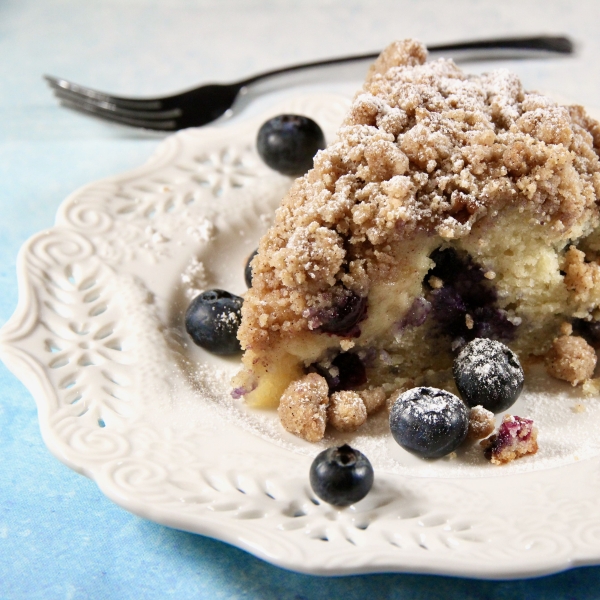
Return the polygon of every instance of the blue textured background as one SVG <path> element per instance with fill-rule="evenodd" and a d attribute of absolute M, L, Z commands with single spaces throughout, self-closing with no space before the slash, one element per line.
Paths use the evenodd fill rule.
<path fill-rule="evenodd" d="M 596 2 L 505 2 L 501 4 L 461 0 L 450 2 L 307 0 L 301 7 L 285 0 L 151 1 L 2 0 L 0 10 L 0 326 L 9 318 L 17 304 L 16 257 L 19 247 L 32 234 L 52 225 L 58 204 L 72 191 L 87 182 L 140 165 L 152 152 L 161 137 L 113 127 L 58 108 L 39 76 L 45 71 L 114 92 L 145 94 L 168 92 L 210 78 L 225 80 L 289 62 L 379 48 L 394 38 L 412 35 L 431 42 L 498 34 L 549 31 L 570 33 L 582 42 L 578 59 L 548 63 L 530 62 L 513 65 L 531 87 L 546 88 L 559 78 L 562 92 L 584 103 L 599 105 L 600 80 L 597 66 L 600 50 L 597 32 L 600 8 Z M 600 598 L 600 568 L 584 568 L 530 581 L 487 582 L 428 576 L 398 575 L 318 578 L 282 571 L 220 542 L 171 530 L 131 515 L 108 501 L 92 482 L 66 468 L 49 454 L 41 440 L 34 403 L 24 386 L 0 364 L 0 598 L 51 599 L 114 598 L 211 598 L 352 599 L 376 598 L 513 599 Z"/>

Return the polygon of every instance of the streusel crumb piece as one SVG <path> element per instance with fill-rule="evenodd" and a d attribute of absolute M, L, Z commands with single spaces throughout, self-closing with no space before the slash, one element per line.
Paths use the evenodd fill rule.
<path fill-rule="evenodd" d="M 537 429 L 533 424 L 532 419 L 522 418 L 517 416 L 505 415 L 502 423 L 499 428 L 497 433 L 479 443 L 484 449 L 484 456 L 493 463 L 499 465 L 507 463 L 527 455 L 536 453 L 538 449 L 537 436 Z"/>
<path fill-rule="evenodd" d="M 588 397 L 596 395 L 600 395 L 600 378 L 593 379 L 589 379 L 584 382 L 582 386 L 582 390 L 584 395 Z"/>
<path fill-rule="evenodd" d="M 495 425 L 494 414 L 480 405 L 470 408 L 468 432 L 466 440 L 477 440 L 485 438 L 493 433 Z"/>
<path fill-rule="evenodd" d="M 393 406 L 398 399 L 401 394 L 410 389 L 416 386 L 416 384 L 414 380 L 410 378 L 400 379 L 398 387 L 389 395 L 386 401 L 386 407 L 389 413 Z"/>
<path fill-rule="evenodd" d="M 367 421 L 367 411 L 364 403 L 358 393 L 351 391 L 340 391 L 331 395 L 327 413 L 328 422 L 337 430 L 345 432 L 350 432 L 354 431 Z"/>
<path fill-rule="evenodd" d="M 547 356 L 547 370 L 549 374 L 557 378 L 568 382 L 575 386 L 591 378 L 595 368 L 597 359 L 594 348 L 587 343 L 582 337 L 574 336 L 566 336 L 562 335 L 554 340 L 552 348 Z"/>
<path fill-rule="evenodd" d="M 565 273 L 564 283 L 568 290 L 572 292 L 576 301 L 581 302 L 587 302 L 597 296 L 600 283 L 600 265 L 595 262 L 586 262 L 585 253 L 571 245 L 565 254 L 562 269 Z"/>
<path fill-rule="evenodd" d="M 326 380 L 316 373 L 311 373 L 296 381 L 288 386 L 282 396 L 278 411 L 279 416 L 282 426 L 289 432 L 311 442 L 316 442 L 322 439 L 325 433 L 327 405 L 329 401 L 328 396 L 328 386 Z"/>
<path fill-rule="evenodd" d="M 386 403 L 386 395 L 384 391 L 381 387 L 364 390 L 359 392 L 358 393 L 366 408 L 367 414 L 370 414 L 380 409 Z"/>
<path fill-rule="evenodd" d="M 434 276 L 431 276 L 428 281 L 429 284 L 432 289 L 440 289 L 442 288 L 444 284 L 442 280 L 438 277 Z"/>
<path fill-rule="evenodd" d="M 571 323 L 567 322 L 563 322 L 560 327 L 560 331 L 561 335 L 566 336 L 571 336 L 573 332 L 573 327 Z"/>

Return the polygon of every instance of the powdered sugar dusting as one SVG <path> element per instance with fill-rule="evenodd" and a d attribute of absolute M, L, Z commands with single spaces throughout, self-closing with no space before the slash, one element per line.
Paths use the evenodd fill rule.
<path fill-rule="evenodd" d="M 505 346 L 497 341 L 484 338 L 477 338 L 468 344 L 460 353 L 455 362 L 454 373 L 469 371 L 471 377 L 483 388 L 496 390 L 499 386 L 506 386 L 510 389 L 517 389 L 523 377 L 523 371 L 515 354 Z M 507 359 L 499 361 L 499 356 L 503 358 L 505 354 Z"/>
<path fill-rule="evenodd" d="M 401 399 L 405 407 L 405 411 L 411 414 L 413 418 L 421 420 L 428 420 L 432 414 L 443 414 L 448 408 L 449 398 L 453 396 L 447 392 L 433 388 L 414 388 L 402 394 Z M 454 397 L 457 401 L 459 399 Z"/>
<path fill-rule="evenodd" d="M 201 218 L 187 228 L 187 233 L 199 242 L 208 242 L 214 237 L 215 231 L 215 226 L 213 222 L 205 218 Z"/>
<path fill-rule="evenodd" d="M 337 139 L 315 157 L 313 169 L 295 181 L 276 213 L 274 225 L 261 240 L 259 254 L 253 265 L 255 280 L 246 297 L 240 336 L 243 347 L 252 349 L 244 359 L 247 372 L 253 372 L 253 365 L 277 355 L 272 349 L 298 334 L 315 328 L 311 310 L 331 308 L 323 299 L 335 288 L 349 289 L 363 298 L 379 284 L 403 276 L 408 289 L 414 282 L 399 269 L 410 261 L 409 241 L 424 233 L 438 245 L 447 242 L 467 245 L 482 231 L 518 210 L 525 222 L 547 224 L 548 247 L 556 240 L 580 237 L 583 227 L 592 227 L 599 219 L 595 184 L 600 172 L 600 165 L 594 145 L 599 125 L 587 116 L 582 108 L 561 106 L 539 94 L 525 91 L 516 76 L 504 70 L 478 76 L 465 74 L 451 60 L 426 61 L 426 47 L 412 39 L 391 44 L 375 62 L 338 133 Z M 513 329 L 520 320 L 502 312 L 502 328 Z M 467 331 L 477 326 L 471 314 L 465 316 Z M 465 340 L 453 340 L 453 349 L 458 349 Z"/>
<path fill-rule="evenodd" d="M 327 447 L 348 443 L 364 452 L 376 469 L 391 473 L 420 477 L 494 477 L 556 467 L 600 455 L 600 443 L 596 433 L 600 418 L 600 398 L 584 399 L 579 391 L 548 378 L 541 368 L 528 373 L 525 389 L 517 403 L 511 408 L 511 412 L 533 420 L 538 428 L 539 452 L 534 456 L 529 456 L 500 467 L 493 466 L 486 460 L 477 440 L 467 441 L 457 449 L 455 457 L 432 460 L 424 460 L 411 455 L 396 444 L 390 434 L 387 410 L 382 410 L 372 415 L 356 432 L 341 432 L 328 428 L 323 439 L 315 443 L 306 442 L 287 432 L 281 427 L 276 411 L 251 409 L 243 401 L 231 398 L 230 380 L 235 368 L 219 369 L 206 365 L 195 367 L 191 380 L 193 391 L 188 402 L 199 404 L 198 411 L 204 411 L 207 404 L 218 412 L 218 418 L 224 420 L 233 428 L 240 428 L 262 439 L 300 454 L 314 456 Z M 587 411 L 582 414 L 570 410 L 577 402 L 584 404 Z M 496 415 L 496 423 L 501 424 L 503 415 Z"/>
<path fill-rule="evenodd" d="M 275 410 L 250 409 L 242 400 L 231 398 L 231 378 L 239 367 L 238 363 L 206 355 L 198 356 L 199 349 L 191 347 L 185 352 L 190 356 L 181 373 L 174 365 L 182 361 L 174 356 L 164 366 L 164 375 L 171 383 L 171 391 L 164 401 L 169 409 L 155 412 L 162 425 L 169 423 L 175 431 L 187 431 L 196 427 L 221 427 L 224 423 L 229 428 L 243 430 L 262 440 L 301 455 L 314 456 L 327 447 L 348 443 L 365 453 L 377 471 L 418 477 L 497 477 L 516 473 L 553 468 L 600 455 L 600 440 L 596 434 L 600 423 L 600 397 L 584 397 L 581 390 L 548 377 L 541 366 L 527 371 L 525 389 L 510 412 L 533 420 L 538 428 L 539 452 L 534 456 L 528 456 L 507 465 L 493 466 L 485 459 L 478 441 L 466 442 L 456 450 L 456 457 L 433 460 L 422 460 L 408 453 L 395 443 L 389 431 L 388 412 L 384 409 L 372 414 L 364 425 L 354 432 L 340 432 L 327 427 L 323 440 L 315 443 L 306 442 L 287 432 L 282 428 Z M 162 338 L 163 327 L 156 317 L 153 325 Z M 577 404 L 585 405 L 585 412 L 579 414 L 571 409 Z M 496 425 L 501 423 L 503 415 L 496 415 Z M 153 418 L 154 411 L 149 411 L 148 418 Z M 436 409 L 437 403 L 432 401 L 431 408 Z M 144 326 L 147 332 L 150 323 L 146 322 Z"/>
<path fill-rule="evenodd" d="M 585 398 L 578 389 L 549 378 L 541 370 L 528 372 L 524 392 L 512 409 L 512 413 L 532 418 L 538 427 L 540 449 L 538 454 L 501 467 L 491 467 L 477 444 L 466 444 L 457 450 L 456 458 L 444 458 L 433 461 L 424 461 L 405 452 L 391 439 L 386 409 L 376 412 L 355 432 L 344 433 L 327 429 L 322 441 L 310 444 L 284 431 L 279 422 L 276 411 L 251 409 L 242 400 L 231 398 L 231 376 L 240 369 L 237 361 L 211 357 L 197 348 L 189 347 L 184 352 L 189 361 L 179 376 L 174 367 L 179 358 L 158 366 L 173 383 L 173 389 L 165 401 L 169 410 L 147 415 L 149 419 L 172 422 L 174 432 L 225 426 L 231 430 L 249 433 L 255 438 L 304 456 L 314 456 L 326 447 L 347 442 L 364 452 L 378 471 L 414 477 L 501 477 L 509 474 L 553 468 L 600 455 L 600 441 L 596 433 L 600 423 L 600 397 Z M 221 274 L 207 258 L 217 248 L 215 235 L 204 235 L 213 230 L 204 222 L 205 229 L 200 231 L 197 239 L 202 241 L 202 258 L 204 267 L 210 266 L 216 276 Z M 340 182 L 339 206 L 344 206 L 343 187 Z M 579 413 L 572 410 L 575 405 L 583 405 L 586 411 Z M 386 115 L 390 124 L 399 116 L 395 113 Z M 198 270 L 194 276 L 201 282 L 201 266 Z M 157 332 L 162 332 L 158 319 L 155 324 Z M 219 220 L 219 237 L 224 229 Z M 500 423 L 502 415 L 496 415 L 496 424 Z M 240 259 L 240 281 L 243 263 Z M 249 444 L 248 453 L 254 450 Z M 460 159 L 455 164 L 460 168 Z"/>
<path fill-rule="evenodd" d="M 181 275 L 181 281 L 183 285 L 185 296 L 190 300 L 194 298 L 209 287 L 209 283 L 207 270 L 203 262 L 202 262 L 195 257 L 192 258 Z"/>

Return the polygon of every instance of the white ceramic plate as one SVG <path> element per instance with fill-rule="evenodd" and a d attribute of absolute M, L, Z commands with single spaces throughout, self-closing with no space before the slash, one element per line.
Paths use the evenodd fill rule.
<path fill-rule="evenodd" d="M 44 441 L 55 455 L 72 468 L 94 479 L 107 496 L 133 513 L 163 524 L 227 541 L 277 565 L 302 572 L 331 575 L 391 571 L 418 572 L 496 578 L 542 575 L 572 566 L 600 563 L 600 452 L 598 399 L 583 400 L 568 388 L 533 375 L 514 413 L 533 416 L 540 429 L 540 453 L 502 468 L 488 465 L 474 446 L 454 459 L 425 462 L 412 457 L 391 442 L 384 414 L 371 420 L 358 434 L 328 437 L 322 444 L 311 445 L 283 432 L 273 412 L 250 411 L 230 397 L 229 380 L 239 362 L 213 357 L 187 342 L 181 318 L 192 294 L 209 286 L 244 293 L 243 267 L 291 180 L 263 166 L 253 147 L 257 129 L 268 116 L 284 112 L 303 112 L 320 122 L 330 140 L 349 103 L 340 96 L 314 95 L 286 101 L 258 118 L 220 128 L 184 131 L 165 140 L 149 163 L 135 171 L 89 185 L 69 197 L 60 208 L 55 226 L 29 239 L 19 257 L 19 306 L 0 334 L 0 356 L 36 398 Z M 357 505 L 340 510 L 318 502 L 309 488 L 307 474 L 312 458 L 322 448 L 345 439 L 365 452 L 375 466 L 376 478 L 372 492 Z M 587 408 L 582 414 L 572 410 L 579 401 Z"/>

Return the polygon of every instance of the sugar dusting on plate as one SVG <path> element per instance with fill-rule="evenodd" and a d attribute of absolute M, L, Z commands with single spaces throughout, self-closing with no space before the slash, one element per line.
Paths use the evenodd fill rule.
<path fill-rule="evenodd" d="M 549 379 L 542 371 L 530 373 L 522 396 L 508 412 L 533 419 L 539 430 L 539 453 L 502 466 L 491 465 L 484 457 L 482 449 L 477 441 L 464 443 L 455 453 L 440 459 L 426 460 L 418 458 L 405 451 L 395 443 L 389 431 L 388 414 L 384 408 L 354 433 L 342 433 L 328 430 L 322 442 L 310 444 L 284 431 L 279 422 L 276 411 L 251 409 L 243 401 L 231 398 L 230 378 L 237 368 L 233 363 L 224 368 L 216 368 L 208 364 L 195 365 L 188 375 L 187 393 L 173 399 L 173 409 L 183 400 L 193 415 L 194 403 L 213 406 L 216 418 L 224 420 L 234 428 L 240 428 L 276 445 L 300 454 L 311 456 L 330 446 L 348 443 L 364 452 L 376 468 L 385 472 L 418 477 L 493 477 L 557 467 L 600 455 L 600 440 L 595 434 L 600 418 L 600 402 L 596 399 L 583 400 L 578 391 Z M 575 401 L 583 403 L 587 409 L 583 414 L 572 411 Z M 501 414 L 496 416 L 497 425 L 503 420 Z"/>
<path fill-rule="evenodd" d="M 214 418 L 246 431 L 266 441 L 300 454 L 311 456 L 330 446 L 349 443 L 364 452 L 376 468 L 391 473 L 421 477 L 493 477 L 557 467 L 600 455 L 600 439 L 596 434 L 600 421 L 600 398 L 585 396 L 581 390 L 548 376 L 541 367 L 531 369 L 526 373 L 524 390 L 517 402 L 506 412 L 533 420 L 539 431 L 539 450 L 536 455 L 523 458 L 503 466 L 492 465 L 485 459 L 478 441 L 466 442 L 451 455 L 440 459 L 428 460 L 418 458 L 405 451 L 395 443 L 389 431 L 388 412 L 384 409 L 374 415 L 355 433 L 342 433 L 328 429 L 323 440 L 317 443 L 308 443 L 284 431 L 274 410 L 251 409 L 240 399 L 231 398 L 231 378 L 241 366 L 238 359 L 223 360 L 194 349 L 186 353 L 190 359 L 189 367 L 170 402 L 172 414 L 182 428 L 190 427 L 199 402 L 214 409 Z M 192 258 L 180 278 L 186 298 L 210 284 L 204 264 L 196 258 Z M 500 424 L 504 413 L 496 415 L 496 427 Z"/>

